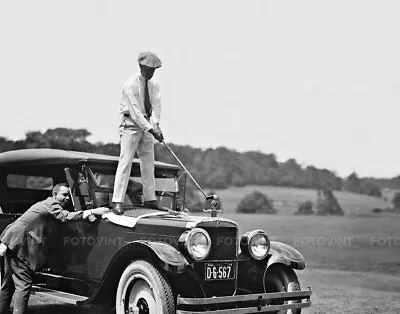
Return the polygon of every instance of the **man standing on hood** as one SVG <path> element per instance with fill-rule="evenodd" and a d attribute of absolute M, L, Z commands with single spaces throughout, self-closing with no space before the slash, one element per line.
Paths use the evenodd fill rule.
<path fill-rule="evenodd" d="M 132 163 L 136 149 L 140 160 L 140 165 L 143 188 L 143 195 L 144 201 L 143 206 L 153 208 L 158 208 L 158 204 L 155 193 L 154 162 L 154 146 L 153 137 L 160 142 L 164 141 L 159 125 L 161 110 L 160 90 L 158 85 L 152 78 L 156 69 L 161 67 L 161 61 L 153 52 L 144 52 L 139 54 L 138 61 L 140 68 L 140 72 L 129 78 L 122 87 L 122 99 L 120 108 L 120 112 L 122 116 L 120 127 L 120 153 L 118 166 L 115 177 L 113 200 L 113 212 L 116 214 L 122 214 L 123 210 L 122 206 L 129 181 L 131 171 Z"/>

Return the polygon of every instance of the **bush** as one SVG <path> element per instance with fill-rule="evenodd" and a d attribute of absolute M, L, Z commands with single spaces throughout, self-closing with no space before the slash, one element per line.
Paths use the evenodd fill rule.
<path fill-rule="evenodd" d="M 392 203 L 395 211 L 400 211 L 400 194 L 398 191 L 394 196 L 392 200 Z"/>
<path fill-rule="evenodd" d="M 397 208 L 397 209 L 393 207 L 387 207 L 385 208 L 373 208 L 372 211 L 374 213 L 400 213 L 400 208 Z"/>
<path fill-rule="evenodd" d="M 256 191 L 251 194 L 245 196 L 239 203 L 237 207 L 236 211 L 242 213 L 257 213 L 276 214 L 277 212 L 273 205 L 272 200 L 268 198 L 268 196 L 258 191 Z"/>
<path fill-rule="evenodd" d="M 318 195 L 316 205 L 316 214 L 319 215 L 339 215 L 343 217 L 344 213 L 336 198 L 333 193 L 330 189 L 322 189 L 318 191 Z"/>
<path fill-rule="evenodd" d="M 314 214 L 313 207 L 313 202 L 309 200 L 308 200 L 299 204 L 297 213 L 296 211 L 295 214 L 298 215 L 310 215 Z"/>

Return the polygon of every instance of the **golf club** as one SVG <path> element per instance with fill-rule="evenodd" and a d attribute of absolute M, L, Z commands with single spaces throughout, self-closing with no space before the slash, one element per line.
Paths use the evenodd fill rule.
<path fill-rule="evenodd" d="M 164 145 L 170 152 L 178 162 L 180 165 L 189 176 L 207 200 L 216 200 L 217 198 L 218 197 L 214 194 L 210 195 L 207 195 L 191 174 L 177 156 L 168 145 L 168 144 L 165 143 L 165 141 L 161 141 Z"/>

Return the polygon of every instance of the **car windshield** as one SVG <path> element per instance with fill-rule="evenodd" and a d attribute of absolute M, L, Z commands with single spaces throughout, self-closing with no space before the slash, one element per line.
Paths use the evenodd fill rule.
<path fill-rule="evenodd" d="M 160 206 L 172 209 L 174 205 L 176 194 L 178 191 L 177 177 L 170 173 L 156 173 L 155 181 L 156 189 L 156 195 Z M 99 189 L 95 192 L 98 206 L 109 206 L 112 202 L 112 190 L 114 186 L 115 176 L 115 170 L 91 168 L 91 169 L 94 180 Z M 124 205 L 140 206 L 143 201 L 143 189 L 141 177 L 138 173 L 137 175 L 132 175 L 129 179 L 128 185 L 124 201 Z"/>

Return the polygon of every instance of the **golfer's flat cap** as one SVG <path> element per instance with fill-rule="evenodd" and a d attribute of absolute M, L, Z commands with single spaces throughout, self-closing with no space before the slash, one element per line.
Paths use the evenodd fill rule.
<path fill-rule="evenodd" d="M 138 59 L 139 64 L 153 68 L 158 68 L 162 66 L 161 61 L 157 56 L 156 54 L 146 51 L 148 52 L 143 52 L 139 54 Z"/>

